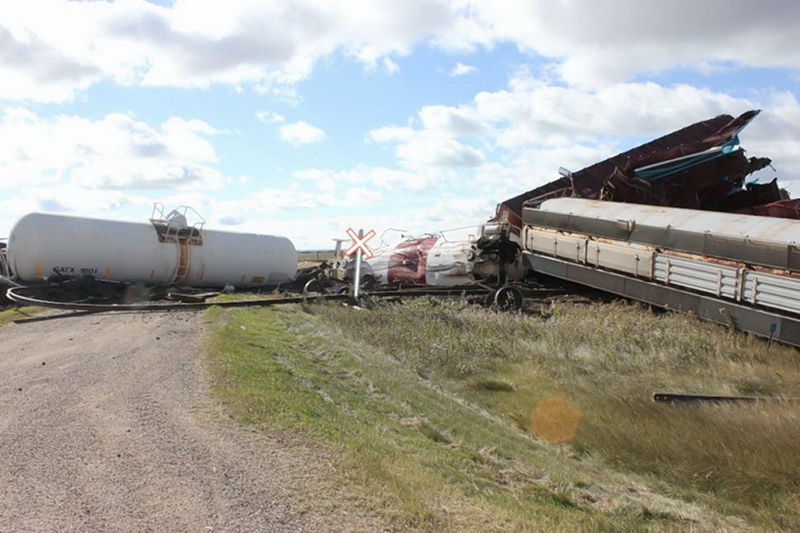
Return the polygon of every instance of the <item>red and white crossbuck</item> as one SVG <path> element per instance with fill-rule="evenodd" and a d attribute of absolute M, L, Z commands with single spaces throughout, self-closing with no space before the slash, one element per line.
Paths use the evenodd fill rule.
<path fill-rule="evenodd" d="M 345 252 L 345 256 L 349 257 L 355 253 L 360 249 L 362 253 L 362 257 L 366 259 L 373 258 L 374 254 L 370 247 L 365 243 L 369 240 L 376 236 L 376 232 L 372 230 L 363 235 L 363 230 L 357 233 L 351 228 L 347 228 L 347 235 L 352 239 L 353 243 Z"/>

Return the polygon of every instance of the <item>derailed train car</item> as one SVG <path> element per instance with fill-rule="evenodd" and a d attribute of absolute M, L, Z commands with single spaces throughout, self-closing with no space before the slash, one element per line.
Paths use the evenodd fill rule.
<path fill-rule="evenodd" d="M 800 235 L 800 221 L 780 218 L 619 203 L 575 198 L 546 200 L 537 207 L 523 208 L 522 246 L 526 265 L 534 271 L 670 309 L 692 312 L 704 318 L 800 347 L 800 247 L 796 241 Z"/>
<path fill-rule="evenodd" d="M 101 281 L 217 288 L 229 286 L 246 289 L 274 286 L 294 278 L 297 268 L 297 253 L 291 241 L 284 237 L 229 232 L 204 229 L 202 221 L 191 225 L 187 222 L 186 207 L 163 215 L 163 209 L 155 213 L 148 223 L 140 223 L 40 213 L 31 213 L 21 218 L 11 231 L 6 249 L 0 250 L 0 262 L 4 277 L 12 283 L 29 284 L 55 279 L 91 277 Z"/>
<path fill-rule="evenodd" d="M 506 224 L 487 224 L 479 227 L 477 235 L 464 240 L 451 241 L 440 235 L 430 235 L 419 238 L 409 238 L 393 246 L 384 246 L 377 249 L 374 256 L 362 264 L 362 280 L 367 280 L 367 285 L 423 285 L 439 287 L 466 285 L 482 282 L 501 284 L 519 279 L 523 274 L 519 244 L 510 236 L 510 227 Z"/>
<path fill-rule="evenodd" d="M 517 232 L 521 229 L 523 205 L 535 207 L 551 198 L 571 197 L 660 206 L 794 218 L 800 218 L 800 201 L 790 198 L 787 191 L 780 188 L 776 178 L 767 183 L 746 182 L 751 174 L 771 166 L 771 159 L 764 157 L 750 157 L 740 144 L 739 135 L 759 114 L 759 110 L 750 110 L 738 116 L 721 115 L 693 124 L 574 172 L 559 169 L 560 178 L 504 201 L 497 206 L 495 221 L 510 223 Z"/>

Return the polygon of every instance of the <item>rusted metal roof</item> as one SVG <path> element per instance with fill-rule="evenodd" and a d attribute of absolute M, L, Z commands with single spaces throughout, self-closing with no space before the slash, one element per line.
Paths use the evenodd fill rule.
<path fill-rule="evenodd" d="M 522 222 L 520 217 L 523 204 L 535 207 L 545 200 L 558 197 L 576 197 L 634 203 L 722 211 L 744 211 L 763 205 L 788 200 L 788 195 L 777 186 L 776 180 L 766 185 L 743 184 L 746 176 L 769 165 L 772 161 L 767 158 L 746 157 L 743 150 L 738 147 L 738 133 L 759 114 L 760 110 L 750 110 L 735 118 L 729 115 L 722 115 L 693 124 L 637 147 L 572 173 L 498 204 L 495 219 L 520 228 Z M 798 212 L 793 209 L 775 208 L 763 212 Z"/>

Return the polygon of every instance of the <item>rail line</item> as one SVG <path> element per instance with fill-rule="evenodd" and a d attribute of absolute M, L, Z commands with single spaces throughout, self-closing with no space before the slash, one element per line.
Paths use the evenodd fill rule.
<path fill-rule="evenodd" d="M 30 305 L 60 309 L 100 312 L 117 311 L 158 311 L 181 310 L 199 310 L 214 306 L 226 307 L 265 306 L 319 301 L 342 300 L 349 299 L 348 295 L 333 294 L 283 298 L 265 298 L 241 300 L 207 302 L 151 303 L 119 304 L 104 304 L 60 301 L 34 297 L 24 293 L 36 291 L 39 287 L 17 287 L 8 289 L 6 297 L 15 302 Z"/>
<path fill-rule="evenodd" d="M 334 294 L 306 295 L 294 297 L 262 298 L 219 301 L 152 303 L 92 303 L 58 300 L 42 297 L 41 293 L 53 290 L 49 288 L 30 286 L 28 287 L 14 287 L 7 290 L 7 297 L 16 303 L 71 311 L 71 313 L 41 317 L 28 317 L 16 320 L 15 323 L 23 323 L 104 312 L 147 312 L 193 310 L 203 310 L 214 306 L 221 307 L 246 307 L 283 305 L 329 301 L 354 301 L 350 294 Z M 518 299 L 524 297 L 548 297 L 566 293 L 561 289 L 527 288 L 523 291 L 515 287 L 504 287 L 494 290 L 488 287 L 472 286 L 445 289 L 441 288 L 414 288 L 399 290 L 378 290 L 363 294 L 363 299 L 376 298 L 408 298 L 430 296 L 493 296 L 491 303 L 504 308 L 501 304 L 506 303 L 505 308 L 518 307 Z"/>

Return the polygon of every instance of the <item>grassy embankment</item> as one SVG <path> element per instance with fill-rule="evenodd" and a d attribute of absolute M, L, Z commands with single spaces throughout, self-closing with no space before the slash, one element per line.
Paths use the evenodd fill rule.
<path fill-rule="evenodd" d="M 797 352 L 682 315 L 653 314 L 633 304 L 555 305 L 548 317 L 500 314 L 467 305 L 426 300 L 359 310 L 331 304 L 282 309 L 212 310 L 210 317 L 217 325 L 208 362 L 220 399 L 244 423 L 301 432 L 340 451 L 343 486 L 368 498 L 372 509 L 401 527 L 457 530 L 522 529 L 545 530 L 596 529 L 711 530 L 755 527 L 789 530 L 800 528 L 800 424 L 800 405 L 774 402 L 745 405 L 668 406 L 651 402 L 654 390 L 730 394 L 800 396 L 800 359 Z"/>

